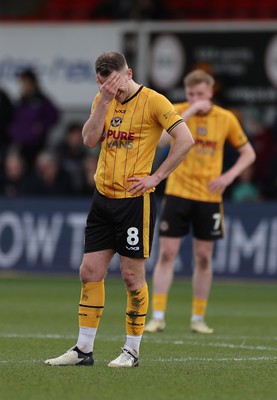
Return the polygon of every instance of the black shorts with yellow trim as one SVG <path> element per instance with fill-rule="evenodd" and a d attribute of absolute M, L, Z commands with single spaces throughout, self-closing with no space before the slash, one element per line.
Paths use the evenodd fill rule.
<path fill-rule="evenodd" d="M 182 237 L 187 235 L 192 227 L 193 237 L 200 240 L 215 240 L 223 238 L 224 234 L 223 207 L 222 203 L 216 203 L 192 200 L 170 195 L 166 195 L 163 200 L 161 211 L 161 214 L 159 230 L 159 235 L 169 237 Z"/>
<path fill-rule="evenodd" d="M 85 231 L 85 247 L 84 252 L 87 253 L 110 249 L 112 249 L 121 255 L 132 258 L 146 258 L 150 256 L 154 232 L 154 228 L 156 216 L 156 202 L 154 193 L 147 193 L 142 196 L 131 198 L 107 198 L 95 190 L 93 197 L 91 208 L 88 215 Z"/>

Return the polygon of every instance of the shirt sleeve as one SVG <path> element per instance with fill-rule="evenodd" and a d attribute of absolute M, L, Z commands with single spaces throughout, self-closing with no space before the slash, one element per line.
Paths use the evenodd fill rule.
<path fill-rule="evenodd" d="M 156 93 L 152 98 L 153 110 L 155 117 L 159 123 L 168 133 L 177 125 L 182 122 L 183 122 L 183 120 L 180 116 L 175 109 L 175 108 L 171 102 L 164 96 L 160 94 Z"/>
<path fill-rule="evenodd" d="M 228 141 L 233 147 L 238 148 L 242 146 L 249 141 L 241 126 L 238 120 L 234 114 L 230 112 L 228 112 L 229 126 L 227 138 Z"/>

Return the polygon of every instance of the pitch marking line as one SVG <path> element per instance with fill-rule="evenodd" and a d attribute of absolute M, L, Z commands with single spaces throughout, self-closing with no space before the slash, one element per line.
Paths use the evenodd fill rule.
<path fill-rule="evenodd" d="M 277 347 L 268 346 L 262 345 L 245 345 L 247 338 L 241 338 L 243 343 L 239 344 L 217 342 L 213 342 L 203 343 L 199 341 L 195 341 L 171 340 L 159 340 L 155 339 L 150 341 L 148 337 L 144 337 L 144 342 L 156 344 L 171 344 L 180 345 L 208 347 L 225 348 L 234 349 L 262 351 L 277 351 Z M 48 334 L 23 334 L 9 333 L 5 334 L 0 334 L 0 338 L 11 338 L 34 339 L 62 339 L 75 340 L 77 335 L 70 335 Z M 108 341 L 113 342 L 121 340 L 123 336 L 103 337 L 99 336 L 98 341 Z"/>
<path fill-rule="evenodd" d="M 256 350 L 277 351 L 277 347 L 268 346 L 260 345 L 255 346 L 251 345 L 245 345 L 246 340 L 244 337 L 241 344 L 224 343 L 218 342 L 213 342 L 203 343 L 198 341 L 194 341 L 172 340 L 173 341 L 167 340 L 146 340 L 149 338 L 144 338 L 143 340 L 144 342 L 160 344 L 165 344 L 186 345 L 191 346 L 212 347 L 219 347 L 235 349 Z"/>
<path fill-rule="evenodd" d="M 260 345 L 256 346 L 244 345 L 245 344 L 238 345 L 226 343 L 211 343 L 213 342 L 205 343 L 194 342 L 184 341 L 175 341 L 174 344 L 179 345 L 185 345 L 206 347 L 219 347 L 235 349 L 255 350 L 260 350 L 277 351 L 277 348 L 268 346 L 262 346 Z"/>
<path fill-rule="evenodd" d="M 273 361 L 277 360 L 277 357 L 269 357 L 263 356 L 261 357 L 237 357 L 211 358 L 186 357 L 182 358 L 160 358 L 155 361 L 160 362 L 186 362 L 190 361 L 209 362 L 230 362 L 251 361 Z"/>
<path fill-rule="evenodd" d="M 39 339 L 76 339 L 77 336 L 73 334 L 51 334 L 29 333 L 0 333 L 0 338 L 6 338 Z M 239 340 L 243 342 L 244 345 L 247 340 L 277 341 L 277 337 L 267 336 L 242 336 L 216 335 L 212 334 L 212 339 L 223 340 Z M 188 342 L 176 340 L 176 337 L 181 335 L 166 335 L 164 341 L 161 334 L 159 333 L 160 338 L 157 339 L 157 335 L 147 334 L 149 333 L 144 333 L 143 341 L 156 343 L 170 343 L 174 342 L 176 344 L 185 344 Z M 111 341 L 116 341 L 122 339 L 123 335 L 114 335 L 111 338 L 109 335 L 101 333 L 99 336 L 100 340 L 103 339 Z M 207 340 L 207 336 L 195 334 L 189 335 L 185 334 L 184 336 L 186 340 L 189 340 L 197 338 L 199 341 L 203 340 Z"/>
<path fill-rule="evenodd" d="M 52 334 L 24 334 L 10 333 L 4 334 L 6 333 L 0 333 L 0 338 L 12 338 L 31 339 L 76 339 L 76 335 L 70 335 Z"/>
<path fill-rule="evenodd" d="M 216 358 L 218 357 L 212 358 L 187 357 L 177 358 L 165 358 L 151 359 L 151 363 L 156 362 L 169 363 L 176 362 L 174 363 L 195 362 L 247 362 L 252 361 L 250 362 L 257 361 L 276 361 L 277 357 L 269 357 L 264 356 L 260 357 L 232 357 Z M 44 359 L 33 359 L 31 360 L 0 360 L 0 365 L 11 364 L 16 364 L 27 365 L 31 363 L 44 363 Z M 102 362 L 108 363 L 108 360 L 102 360 Z M 146 359 L 144 363 L 147 363 Z"/>

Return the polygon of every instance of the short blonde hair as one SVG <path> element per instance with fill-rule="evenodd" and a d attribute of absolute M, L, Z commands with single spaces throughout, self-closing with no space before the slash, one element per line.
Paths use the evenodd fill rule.
<path fill-rule="evenodd" d="M 209 74 L 203 70 L 199 69 L 195 70 L 194 70 L 185 76 L 184 81 L 184 85 L 187 87 L 192 87 L 196 85 L 204 82 L 205 83 L 211 88 L 214 86 L 215 82 L 214 78 Z"/>

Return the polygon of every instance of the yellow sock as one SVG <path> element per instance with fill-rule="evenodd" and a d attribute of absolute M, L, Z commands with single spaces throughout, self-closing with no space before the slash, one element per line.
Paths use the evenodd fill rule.
<path fill-rule="evenodd" d="M 98 327 L 103 311 L 105 299 L 105 295 L 104 280 L 97 282 L 90 282 L 82 284 L 81 297 L 79 305 L 79 326 L 94 328 Z"/>
<path fill-rule="evenodd" d="M 138 336 L 143 334 L 148 306 L 148 287 L 146 283 L 143 288 L 133 291 L 127 291 L 127 297 L 126 320 L 126 333 L 129 335 Z"/>
<path fill-rule="evenodd" d="M 159 311 L 165 313 L 167 305 L 168 295 L 166 294 L 158 294 L 154 293 L 152 297 L 152 312 Z"/>
<path fill-rule="evenodd" d="M 207 299 L 202 299 L 194 297 L 193 299 L 192 306 L 192 315 L 196 315 L 203 316 L 204 318 L 205 314 L 207 305 Z"/>

